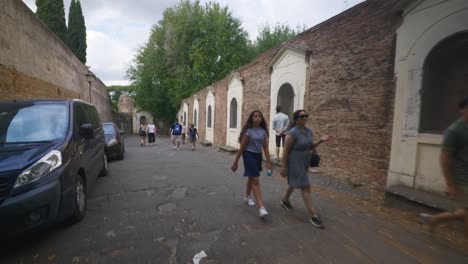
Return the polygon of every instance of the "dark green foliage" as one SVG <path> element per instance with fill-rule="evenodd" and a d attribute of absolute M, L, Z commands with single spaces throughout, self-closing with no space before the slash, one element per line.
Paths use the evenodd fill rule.
<path fill-rule="evenodd" d="M 86 64 L 86 51 L 87 47 L 86 38 L 86 29 L 84 17 L 82 11 L 81 4 L 79 0 L 72 0 L 69 11 L 68 28 L 68 40 L 69 46 L 72 51 L 82 63 Z"/>
<path fill-rule="evenodd" d="M 63 0 L 36 0 L 37 11 L 36 12 L 37 15 L 48 28 L 52 31 L 66 44 L 68 44 L 67 37 L 67 29 L 65 20 L 65 16 L 64 5 Z"/>
<path fill-rule="evenodd" d="M 259 29 L 259 34 L 254 45 L 254 54 L 257 55 L 275 46 L 283 43 L 287 41 L 295 36 L 305 29 L 304 28 L 300 29 L 299 26 L 296 31 L 292 29 L 288 26 L 283 24 L 278 24 L 273 28 L 268 24 L 266 24 Z"/>
<path fill-rule="evenodd" d="M 128 75 L 137 92 L 135 98 L 138 106 L 154 114 L 164 121 L 171 122 L 175 117 L 176 112 L 180 105 L 181 99 L 185 98 L 218 80 L 222 79 L 232 71 L 250 60 L 251 56 L 248 44 L 247 33 L 242 29 L 240 21 L 232 16 L 228 9 L 216 3 L 209 3 L 203 6 L 199 2 L 181 1 L 177 6 L 165 10 L 163 18 L 158 24 L 153 26 L 150 38 L 147 44 L 138 51 L 133 64 L 128 70 Z"/>

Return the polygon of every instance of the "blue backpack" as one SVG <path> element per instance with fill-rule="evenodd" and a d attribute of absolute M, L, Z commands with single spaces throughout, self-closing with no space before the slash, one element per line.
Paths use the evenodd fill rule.
<path fill-rule="evenodd" d="M 182 126 L 181 124 L 174 124 L 173 133 L 175 135 L 179 135 L 181 134 Z"/>

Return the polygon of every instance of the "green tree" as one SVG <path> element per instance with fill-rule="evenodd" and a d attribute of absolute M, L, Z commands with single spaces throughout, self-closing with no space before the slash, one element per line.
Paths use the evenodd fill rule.
<path fill-rule="evenodd" d="M 135 57 L 133 65 L 127 71 L 129 77 L 136 90 L 136 104 L 167 122 L 173 121 L 176 111 L 179 107 L 182 99 L 224 77 L 233 70 L 248 62 L 250 58 L 249 42 L 247 33 L 242 29 L 240 20 L 233 17 L 227 7 L 222 7 L 218 4 L 210 2 L 202 6 L 199 1 L 193 2 L 183 0 L 174 7 L 165 10 L 161 21 L 153 26 L 150 38 L 144 47 L 140 48 Z"/>
<path fill-rule="evenodd" d="M 37 8 L 36 13 L 37 15 L 49 29 L 55 33 L 66 45 L 67 43 L 67 29 L 65 19 L 65 13 L 63 0 L 36 0 L 36 4 Z"/>
<path fill-rule="evenodd" d="M 304 26 L 302 29 L 298 26 L 296 30 L 291 29 L 288 25 L 282 24 L 277 24 L 273 27 L 267 23 L 259 29 L 259 33 L 253 46 L 254 52 L 254 56 L 255 56 L 275 46 L 285 42 L 292 38 L 304 30 Z"/>
<path fill-rule="evenodd" d="M 85 20 L 82 11 L 81 4 L 79 0 L 72 0 L 69 11 L 68 22 L 68 40 L 69 46 L 72 51 L 82 63 L 86 64 L 86 51 L 87 47 L 86 36 L 86 31 Z"/>

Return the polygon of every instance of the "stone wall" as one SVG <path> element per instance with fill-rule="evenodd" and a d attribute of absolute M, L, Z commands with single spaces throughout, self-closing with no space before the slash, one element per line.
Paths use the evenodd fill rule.
<path fill-rule="evenodd" d="M 2 0 L 0 12 L 0 99 L 52 98 L 75 98 L 89 101 L 89 84 L 86 79 L 87 67 L 79 61 L 63 42 L 40 21 L 32 11 L 21 0 Z M 112 118 L 110 101 L 106 86 L 97 78 L 91 85 L 92 104 L 96 105 L 102 121 L 110 121 Z"/>

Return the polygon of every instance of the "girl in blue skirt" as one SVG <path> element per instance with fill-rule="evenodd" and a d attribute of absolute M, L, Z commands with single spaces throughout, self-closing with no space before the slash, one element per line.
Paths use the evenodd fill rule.
<path fill-rule="evenodd" d="M 268 131 L 266 122 L 262 114 L 259 110 L 255 110 L 250 115 L 246 123 L 243 128 L 239 139 L 240 143 L 240 148 L 237 154 L 234 162 L 231 168 L 233 172 L 236 172 L 238 167 L 238 162 L 242 154 L 245 171 L 244 169 L 244 177 L 247 177 L 246 195 L 243 201 L 252 206 L 256 205 L 250 197 L 252 190 L 259 209 L 259 217 L 263 219 L 268 213 L 265 208 L 262 200 L 262 196 L 259 183 L 259 177 L 262 170 L 262 148 L 267 159 L 267 167 L 271 172 L 272 166 L 269 153 L 268 140 Z"/>

